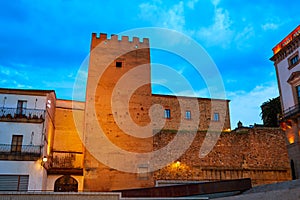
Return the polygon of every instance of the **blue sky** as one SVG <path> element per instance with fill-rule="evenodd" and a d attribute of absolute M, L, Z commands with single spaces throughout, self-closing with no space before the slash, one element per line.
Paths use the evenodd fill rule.
<path fill-rule="evenodd" d="M 231 100 L 230 107 L 232 128 L 236 128 L 236 123 L 240 120 L 246 125 L 261 123 L 260 114 L 260 105 L 267 100 L 278 96 L 278 90 L 275 71 L 273 64 L 269 59 L 272 55 L 272 48 L 299 24 L 300 15 L 299 10 L 300 2 L 287 3 L 277 0 L 272 1 L 262 0 L 245 1 L 237 0 L 204 0 L 170 1 L 151 0 L 143 1 L 112 1 L 92 0 L 88 1 L 74 0 L 55 0 L 51 1 L 35 0 L 23 0 L 6 1 L 2 0 L 0 4 L 0 51 L 0 87 L 10 88 L 55 89 L 58 98 L 71 99 L 74 81 L 78 73 L 86 74 L 86 71 L 79 71 L 80 65 L 89 53 L 91 32 L 116 34 L 130 29 L 148 27 L 157 27 L 173 29 L 187 35 L 199 43 L 208 53 L 216 64 L 223 78 L 227 98 Z M 188 64 L 176 62 L 165 63 L 188 76 L 198 95 L 206 97 L 201 84 L 197 86 L 198 78 L 193 76 L 192 70 Z M 158 71 L 152 71 L 152 80 L 159 82 L 160 77 Z M 160 57 L 153 51 L 151 56 L 152 62 L 160 62 Z M 78 100 L 84 100 L 84 90 L 74 97 Z M 164 77 L 165 82 L 172 85 L 172 78 Z M 159 88 L 153 87 L 153 93 L 162 93 Z"/>

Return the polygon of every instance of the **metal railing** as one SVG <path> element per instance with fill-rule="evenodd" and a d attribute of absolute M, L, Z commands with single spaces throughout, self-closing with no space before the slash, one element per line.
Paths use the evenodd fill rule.
<path fill-rule="evenodd" d="M 29 155 L 40 156 L 41 154 L 41 146 L 37 145 L 18 145 L 4 144 L 0 144 L 0 154 L 5 155 Z"/>
<path fill-rule="evenodd" d="M 282 119 L 285 119 L 297 114 L 300 113 L 300 105 L 298 104 L 295 105 L 284 110 L 283 114 Z"/>
<path fill-rule="evenodd" d="M 45 110 L 41 109 L 36 109 L 18 108 L 9 108 L 3 107 L 1 108 L 0 109 L 0 120 L 13 120 L 20 119 L 35 120 L 39 120 L 37 119 L 44 120 L 45 118 Z"/>
<path fill-rule="evenodd" d="M 51 168 L 56 168 L 73 169 L 82 169 L 83 167 L 83 155 L 82 153 L 74 152 L 53 152 L 52 154 L 51 161 L 51 165 L 50 163 Z"/>

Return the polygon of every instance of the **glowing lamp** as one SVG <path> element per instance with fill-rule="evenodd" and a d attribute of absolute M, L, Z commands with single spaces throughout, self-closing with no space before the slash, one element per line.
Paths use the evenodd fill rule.
<path fill-rule="evenodd" d="M 48 160 L 46 156 L 44 156 L 42 160 L 43 162 L 47 162 Z"/>
<path fill-rule="evenodd" d="M 292 136 L 288 138 L 288 140 L 289 144 L 293 144 L 295 141 L 294 137 Z"/>

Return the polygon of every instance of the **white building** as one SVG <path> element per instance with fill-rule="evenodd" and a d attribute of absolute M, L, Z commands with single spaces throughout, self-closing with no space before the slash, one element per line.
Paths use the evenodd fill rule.
<path fill-rule="evenodd" d="M 300 142 L 299 140 L 300 120 L 300 61 L 299 56 L 300 46 L 300 25 L 272 49 L 274 54 L 271 59 L 274 63 L 276 70 L 277 77 L 281 101 L 283 114 L 281 120 L 281 127 L 285 130 L 286 134 L 288 151 L 291 165 L 292 177 L 293 179 L 300 178 Z"/>
<path fill-rule="evenodd" d="M 51 150 L 50 148 L 54 130 L 54 117 L 56 96 L 54 90 L 30 90 L 8 89 L 0 89 L 0 190 L 21 190 L 25 191 L 32 190 L 45 190 L 47 187 L 47 173 L 43 165 Z"/>

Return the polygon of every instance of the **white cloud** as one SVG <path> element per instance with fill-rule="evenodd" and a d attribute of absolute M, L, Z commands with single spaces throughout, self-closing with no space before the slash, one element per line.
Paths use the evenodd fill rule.
<path fill-rule="evenodd" d="M 66 76 L 69 78 L 74 78 L 74 76 L 73 72 L 70 73 Z"/>
<path fill-rule="evenodd" d="M 10 70 L 5 67 L 1 66 L 0 67 L 0 73 L 4 75 L 8 75 L 6 76 L 10 75 Z"/>
<path fill-rule="evenodd" d="M 163 23 L 163 27 L 168 27 L 166 28 L 174 29 L 178 31 L 183 31 L 185 24 L 184 10 L 184 6 L 183 2 L 178 2 L 180 3 L 173 6 L 173 7 L 169 9 L 166 13 L 167 16 L 165 18 Z"/>
<path fill-rule="evenodd" d="M 279 24 L 271 23 L 266 23 L 262 25 L 261 24 L 261 28 L 266 31 L 269 30 L 275 30 L 279 28 Z"/>
<path fill-rule="evenodd" d="M 149 19 L 153 21 L 154 23 L 156 20 L 154 22 L 153 18 L 157 19 L 156 18 L 160 8 L 156 4 L 144 3 L 143 3 L 139 5 L 140 11 L 140 13 L 139 17 L 143 19 L 149 20 Z"/>
<path fill-rule="evenodd" d="M 260 107 L 262 103 L 266 101 L 271 98 L 279 96 L 278 92 L 278 88 L 276 84 L 272 83 L 273 84 L 265 83 L 267 84 L 257 86 L 250 91 L 236 91 L 227 93 L 228 98 L 232 101 L 230 103 L 231 119 L 232 129 L 236 127 L 237 122 L 240 120 L 243 124 L 245 126 L 253 125 L 255 123 L 262 123 L 260 115 L 261 111 Z"/>
<path fill-rule="evenodd" d="M 234 37 L 234 32 L 231 26 L 233 22 L 230 17 L 229 11 L 223 8 L 218 7 L 220 0 L 212 0 L 211 2 L 214 6 L 213 24 L 205 27 L 200 25 L 200 27 L 191 29 L 187 28 L 186 23 L 185 8 L 193 10 L 198 0 L 191 0 L 185 3 L 181 1 L 167 8 L 163 3 L 159 1 L 155 1 L 139 4 L 140 12 L 139 17 L 144 20 L 152 23 L 152 25 L 160 27 L 172 29 L 193 36 L 193 35 L 209 46 L 213 46 L 217 45 L 225 48 L 229 46 Z"/>
<path fill-rule="evenodd" d="M 250 39 L 254 37 L 255 35 L 255 31 L 253 26 L 251 25 L 247 25 L 249 26 L 244 27 L 242 31 L 236 34 L 234 40 L 238 49 L 241 50 L 245 48 L 245 47 L 249 47 L 253 45 L 252 41 Z"/>
<path fill-rule="evenodd" d="M 225 48 L 231 44 L 231 41 L 233 37 L 233 32 L 231 29 L 232 21 L 230 18 L 229 12 L 225 9 L 216 7 L 214 13 L 213 19 L 213 23 L 209 27 L 205 27 L 201 28 L 197 31 L 197 36 L 202 40 L 208 45 L 212 46 L 216 45 L 221 46 Z M 214 4 L 218 5 L 218 2 L 214 2 Z"/>
<path fill-rule="evenodd" d="M 140 11 L 140 15 L 138 16 L 144 20 L 150 21 L 154 26 L 157 26 L 176 30 L 182 32 L 184 29 L 185 23 L 184 8 L 184 4 L 181 0 L 178 4 L 176 4 L 169 8 L 165 8 L 161 2 L 154 1 L 150 3 L 143 3 L 139 5 Z"/>
<path fill-rule="evenodd" d="M 188 1 L 186 5 L 187 5 L 187 7 L 193 10 L 195 5 L 198 1 L 199 0 L 191 0 L 189 1 Z"/>
<path fill-rule="evenodd" d="M 193 90 L 195 91 L 190 90 L 186 90 L 182 91 L 176 93 L 176 95 L 181 96 L 198 97 L 207 97 L 211 96 L 209 94 L 209 90 L 206 88 L 199 90 Z"/>
<path fill-rule="evenodd" d="M 24 66 L 22 70 L 17 70 L 18 66 L 14 66 L 14 68 L 10 67 L 5 67 L 7 66 L 0 65 L 0 75 L 1 73 L 3 77 L 4 76 L 11 78 L 22 78 L 24 80 L 28 80 L 29 78 L 26 71 L 26 67 L 25 69 Z"/>
<path fill-rule="evenodd" d="M 211 0 L 211 1 L 214 6 L 218 6 L 220 2 L 220 0 Z"/>
<path fill-rule="evenodd" d="M 18 88 L 25 89 L 32 89 L 33 87 L 29 85 L 21 84 L 16 84 L 17 89 Z"/>

